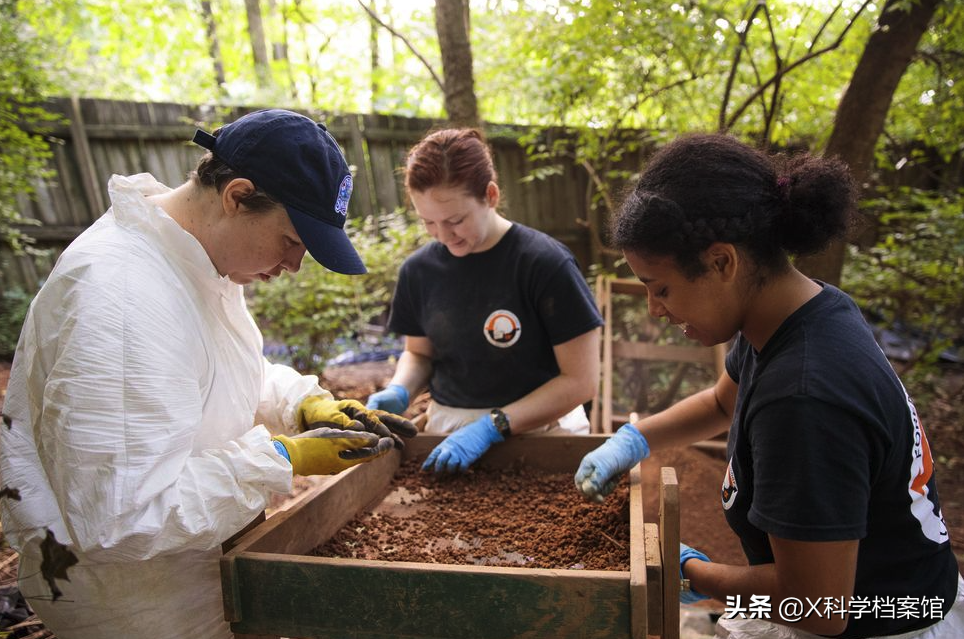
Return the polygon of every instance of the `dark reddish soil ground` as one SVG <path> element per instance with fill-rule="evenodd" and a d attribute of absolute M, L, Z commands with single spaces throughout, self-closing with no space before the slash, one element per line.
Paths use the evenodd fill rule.
<path fill-rule="evenodd" d="M 487 468 L 483 462 L 461 475 L 437 475 L 420 471 L 423 458 L 406 461 L 392 482 L 389 493 L 372 511 L 362 513 L 312 554 L 325 557 L 465 565 L 510 566 L 530 568 L 629 571 L 629 525 L 628 484 L 625 480 L 603 504 L 588 504 L 573 488 L 571 473 L 546 473 L 523 467 L 500 469 Z"/>
<path fill-rule="evenodd" d="M 659 485 L 660 466 L 675 467 L 680 485 L 681 515 L 681 535 L 684 542 L 706 552 L 713 560 L 727 563 L 744 564 L 745 560 L 737 540 L 726 523 L 719 505 L 719 494 L 726 465 L 723 459 L 695 449 L 688 448 L 656 453 L 643 467 L 643 485 L 653 487 L 643 502 L 646 521 L 656 521 L 658 514 L 658 495 L 655 488 Z M 387 385 L 393 371 L 393 365 L 383 362 L 328 368 L 322 383 L 337 397 L 364 399 L 371 393 Z M 407 414 L 416 413 L 424 408 L 417 406 Z"/>
<path fill-rule="evenodd" d="M 656 489 L 660 466 L 673 466 L 680 482 L 681 520 L 681 536 L 683 541 L 703 551 L 715 561 L 734 564 L 745 563 L 738 541 L 726 525 L 719 503 L 719 491 L 725 467 L 724 459 L 695 449 L 689 448 L 659 453 L 643 465 L 643 485 L 655 487 L 645 497 L 644 508 L 646 521 L 655 521 L 658 514 Z M 964 570 L 964 406 L 960 400 L 960 380 L 948 385 L 955 389 L 920 403 L 919 407 L 937 467 L 941 504 L 958 560 Z M 330 389 L 337 398 L 354 398 L 364 401 L 370 393 L 383 387 L 391 376 L 392 364 L 380 362 L 328 368 L 323 376 L 322 385 Z M 0 586 L 14 583 L 16 576 L 17 562 L 15 553 L 0 543 Z M 297 478 L 292 494 L 277 497 L 268 513 L 284 508 L 306 489 L 318 483 L 318 478 Z M 54 636 L 44 629 L 40 621 L 34 618 L 15 636 L 36 639 L 49 639 Z M 8 377 L 10 362 L 0 362 L 0 408 Z M 424 409 L 423 399 L 416 401 L 410 416 Z M 607 540 L 601 545 L 616 548 L 617 544 Z M 619 542 L 612 529 L 606 528 L 606 533 Z M 556 492 L 564 491 L 561 483 Z"/>

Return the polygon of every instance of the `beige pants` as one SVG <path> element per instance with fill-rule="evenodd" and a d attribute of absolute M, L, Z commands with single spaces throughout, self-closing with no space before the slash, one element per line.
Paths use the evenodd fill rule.
<path fill-rule="evenodd" d="M 763 619 L 719 618 L 716 629 L 716 637 L 723 639 L 826 639 L 821 636 L 787 626 L 773 623 Z M 961 639 L 964 635 L 964 579 L 959 575 L 957 598 L 954 604 L 941 621 L 926 628 L 906 633 L 871 639 Z"/>
<path fill-rule="evenodd" d="M 437 404 L 432 400 L 426 409 L 427 421 L 425 428 L 425 433 L 438 434 L 447 434 L 461 428 L 489 412 L 490 409 L 476 409 L 456 408 Z M 542 432 L 564 434 L 589 434 L 589 421 L 582 406 L 580 405 L 554 422 L 526 432 L 538 433 Z"/>

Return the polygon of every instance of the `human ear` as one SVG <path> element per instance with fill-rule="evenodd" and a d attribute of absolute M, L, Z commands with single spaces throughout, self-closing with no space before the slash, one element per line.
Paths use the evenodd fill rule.
<path fill-rule="evenodd" d="M 500 198 L 500 192 L 499 188 L 495 182 L 491 181 L 487 184 L 486 193 L 486 203 L 491 208 L 496 208 Z"/>
<path fill-rule="evenodd" d="M 733 244 L 720 242 L 717 242 L 710 245 L 705 252 L 705 263 L 712 272 L 718 274 L 725 282 L 734 279 L 739 262 L 740 255 Z"/>
<path fill-rule="evenodd" d="M 235 178 L 226 184 L 221 193 L 222 207 L 227 214 L 232 215 L 239 213 L 241 210 L 243 200 L 252 194 L 256 191 L 254 184 L 249 180 L 245 178 Z"/>

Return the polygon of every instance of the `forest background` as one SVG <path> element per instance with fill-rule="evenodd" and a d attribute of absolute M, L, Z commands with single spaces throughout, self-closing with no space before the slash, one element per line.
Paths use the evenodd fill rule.
<path fill-rule="evenodd" d="M 843 282 L 871 316 L 901 331 L 912 346 L 905 369 L 923 371 L 941 360 L 956 360 L 964 339 L 964 237 L 961 190 L 964 167 L 964 2 L 933 0 L 632 1 L 548 0 L 125 0 L 0 0 L 0 238 L 17 252 L 36 250 L 22 209 L 39 181 L 52 177 L 50 145 L 58 141 L 44 132 L 46 97 L 73 96 L 220 105 L 279 106 L 328 113 L 388 113 L 491 128 L 494 122 L 529 127 L 519 141 L 540 165 L 527 179 L 541 179 L 560 170 L 554 161 L 564 159 L 583 168 L 590 177 L 589 207 L 598 213 L 584 221 L 601 248 L 590 272 L 619 272 L 619 258 L 605 249 L 604 222 L 633 173 L 619 164 L 623 156 L 689 131 L 726 130 L 764 148 L 813 151 L 843 157 L 863 186 L 862 225 L 848 242 L 798 264 L 808 274 L 833 283 Z M 324 279 L 321 268 L 300 274 L 301 286 L 288 282 L 254 291 L 254 305 L 270 337 L 323 350 L 353 324 L 364 324 L 384 312 L 398 264 L 384 254 L 400 256 L 421 240 L 409 211 L 398 211 L 394 219 L 380 220 L 373 245 L 364 247 L 379 265 L 366 285 Z M 5 290 L 0 308 L 0 351 L 11 353 L 31 290 Z M 294 314 L 276 310 L 281 299 L 326 325 L 304 340 Z M 570 134 L 549 139 L 540 132 L 562 128 Z M 328 304 L 348 294 L 352 304 Z"/>
<path fill-rule="evenodd" d="M 241 107 L 276 106 L 329 114 L 374 113 L 421 117 L 459 125 L 524 127 L 517 140 L 540 167 L 525 178 L 536 181 L 559 172 L 558 162 L 576 163 L 589 177 L 587 230 L 598 237 L 600 263 L 584 265 L 590 275 L 627 272 L 618 257 L 605 249 L 604 223 L 634 172 L 621 166 L 623 156 L 691 131 L 727 131 L 763 148 L 839 155 L 850 165 L 862 188 L 861 224 L 848 241 L 798 265 L 810 275 L 844 286 L 893 344 L 889 352 L 921 408 L 942 477 L 941 498 L 959 557 L 964 565 L 961 469 L 964 463 L 964 196 L 964 1 L 942 0 L 424 0 L 0 0 L 0 242 L 17 253 L 38 252 L 32 221 L 24 217 L 25 203 L 44 180 L 54 179 L 51 148 L 59 140 L 44 130 L 57 120 L 44 106 L 49 98 L 69 96 Z M 339 340 L 358 337 L 358 327 L 383 320 L 400 260 L 426 237 L 405 207 L 375 220 L 355 220 L 367 230 L 359 247 L 373 274 L 364 278 L 335 277 L 308 259 L 300 274 L 249 290 L 251 306 L 269 341 L 279 342 L 301 368 L 323 367 Z M 33 291 L 11 286 L 0 291 L 0 360 L 10 360 Z M 618 318 L 624 329 L 645 318 L 645 307 Z"/>

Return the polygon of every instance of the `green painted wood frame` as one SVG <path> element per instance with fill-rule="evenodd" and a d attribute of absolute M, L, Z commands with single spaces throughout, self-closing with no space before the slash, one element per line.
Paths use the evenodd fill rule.
<path fill-rule="evenodd" d="M 305 554 L 331 537 L 360 512 L 382 501 L 404 454 L 396 452 L 351 469 L 315 488 L 290 510 L 275 514 L 236 540 L 221 560 L 225 613 L 236 636 L 297 637 L 315 639 L 380 639 L 401 637 L 471 639 L 534 638 L 644 638 L 662 630 L 661 549 L 645 547 L 657 543 L 655 525 L 644 532 L 639 467 L 630 473 L 630 571 L 555 570 L 320 558 Z M 487 452 L 485 463 L 500 468 L 521 462 L 548 472 L 574 472 L 583 455 L 601 444 L 608 435 L 518 435 Z M 421 433 L 407 444 L 404 457 L 426 455 L 443 437 Z"/>

